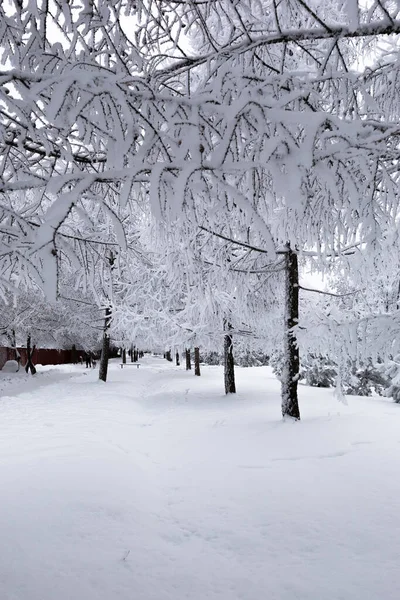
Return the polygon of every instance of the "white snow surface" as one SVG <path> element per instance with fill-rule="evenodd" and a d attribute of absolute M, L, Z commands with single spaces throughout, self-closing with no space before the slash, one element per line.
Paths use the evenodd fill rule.
<path fill-rule="evenodd" d="M 140 367 L 119 368 L 117 361 L 111 364 L 107 384 L 97 381 L 98 372 L 78 366 L 38 367 L 38 376 L 0 374 L 0 477 L 1 485 L 0 536 L 0 600 L 360 600 L 397 600 L 400 596 L 399 560 L 400 552 L 400 406 L 381 398 L 349 398 L 348 407 L 338 403 L 331 391 L 300 386 L 302 422 L 282 422 L 280 415 L 280 386 L 268 367 L 237 369 L 237 396 L 224 396 L 221 367 L 202 367 L 201 378 L 160 358 L 145 356 Z"/>

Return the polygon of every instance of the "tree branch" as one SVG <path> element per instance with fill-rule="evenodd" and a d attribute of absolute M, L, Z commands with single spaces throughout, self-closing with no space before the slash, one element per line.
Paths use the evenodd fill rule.
<path fill-rule="evenodd" d="M 340 298 L 349 296 L 354 295 L 361 292 L 363 290 L 358 290 L 351 292 L 343 294 L 338 294 L 331 292 L 309 288 L 307 288 L 301 285 L 297 286 L 302 290 L 321 294 Z"/>
<path fill-rule="evenodd" d="M 184 71 L 189 68 L 197 67 L 223 54 L 225 61 L 234 54 L 241 54 L 250 50 L 254 50 L 259 47 L 291 42 L 306 41 L 313 41 L 325 39 L 337 39 L 369 37 L 371 36 L 400 34 L 400 20 L 395 20 L 391 23 L 385 18 L 384 20 L 362 24 L 355 30 L 351 30 L 348 26 L 342 25 L 332 25 L 328 30 L 324 27 L 308 29 L 281 30 L 283 32 L 272 33 L 261 37 L 251 42 L 248 40 L 222 47 L 219 51 L 210 53 L 197 57 L 189 57 L 186 59 L 179 59 L 172 65 L 160 70 L 156 73 L 156 77 L 161 78 Z"/>

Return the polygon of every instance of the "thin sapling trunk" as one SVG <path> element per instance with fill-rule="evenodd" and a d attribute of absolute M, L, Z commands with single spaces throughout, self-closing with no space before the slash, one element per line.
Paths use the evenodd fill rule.
<path fill-rule="evenodd" d="M 225 394 L 236 393 L 233 350 L 233 341 L 231 333 L 226 333 L 224 337 L 224 372 Z M 225 329 L 228 331 L 232 329 L 231 323 L 225 323 Z"/>
<path fill-rule="evenodd" d="M 35 344 L 31 350 L 31 336 L 32 335 L 28 334 L 27 339 L 27 362 L 25 366 L 25 370 L 27 374 L 30 371 L 32 375 L 36 374 L 36 369 L 32 361 L 33 355 L 36 347 Z"/>
<path fill-rule="evenodd" d="M 199 349 L 200 348 L 196 347 L 194 349 L 194 373 L 196 376 L 200 376 L 201 375 L 200 370 L 200 356 Z"/>
<path fill-rule="evenodd" d="M 109 335 L 109 331 L 111 320 L 111 309 L 107 308 L 105 312 L 105 317 L 103 334 L 102 349 L 100 362 L 99 369 L 99 379 L 105 382 L 107 381 L 108 364 L 109 358 L 110 339 Z"/>

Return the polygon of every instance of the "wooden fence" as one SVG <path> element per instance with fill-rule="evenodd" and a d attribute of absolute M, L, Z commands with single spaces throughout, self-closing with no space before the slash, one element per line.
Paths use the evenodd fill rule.
<path fill-rule="evenodd" d="M 72 363 L 81 352 L 74 351 L 71 349 L 66 350 L 52 349 L 35 349 L 33 356 L 33 364 L 51 365 Z M 2 368 L 6 361 L 15 359 L 15 353 L 14 349 L 6 347 L 0 347 L 0 369 Z M 21 356 L 21 364 L 25 366 L 27 358 L 26 348 L 17 348 Z M 74 352 L 76 356 L 74 357 Z"/>

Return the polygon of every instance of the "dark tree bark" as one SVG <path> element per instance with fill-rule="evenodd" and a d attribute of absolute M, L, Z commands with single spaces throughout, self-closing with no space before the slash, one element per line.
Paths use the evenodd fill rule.
<path fill-rule="evenodd" d="M 199 349 L 200 348 L 196 347 L 194 349 L 194 373 L 196 376 L 200 376 L 201 375 L 200 370 L 200 356 Z"/>
<path fill-rule="evenodd" d="M 397 293 L 396 305 L 396 309 L 399 310 L 400 306 L 400 281 L 399 279 Z"/>
<path fill-rule="evenodd" d="M 31 350 L 31 336 L 32 335 L 28 334 L 27 339 L 27 362 L 25 366 L 25 370 L 27 374 L 28 373 L 30 369 L 32 375 L 36 374 L 36 369 L 32 361 L 33 354 L 35 350 L 35 344 Z"/>
<path fill-rule="evenodd" d="M 177 351 L 175 356 L 176 362 L 176 366 L 180 366 L 179 354 Z"/>
<path fill-rule="evenodd" d="M 231 334 L 227 333 L 224 337 L 224 370 L 225 394 L 236 393 L 233 350 L 233 342 Z M 226 330 L 228 331 L 232 329 L 230 323 L 225 323 L 224 325 Z"/>
<path fill-rule="evenodd" d="M 137 362 L 138 360 L 138 352 L 136 348 L 137 347 L 134 347 L 133 354 L 133 362 Z"/>
<path fill-rule="evenodd" d="M 299 350 L 295 334 L 293 328 L 298 324 L 299 308 L 299 294 L 298 263 L 297 254 L 292 250 L 288 243 L 285 258 L 285 303 L 284 326 L 284 359 L 285 363 L 282 375 L 282 413 L 283 417 L 290 417 L 300 421 L 300 415 L 297 390 L 299 375 Z"/>
<path fill-rule="evenodd" d="M 170 352 L 170 350 L 166 352 L 166 360 L 170 362 L 172 362 L 171 350 Z"/>
<path fill-rule="evenodd" d="M 186 370 L 191 370 L 191 358 L 190 349 L 186 349 L 185 352 L 186 366 Z"/>
<path fill-rule="evenodd" d="M 126 350 L 127 349 L 123 348 L 122 353 L 122 363 L 125 364 L 126 364 Z"/>
<path fill-rule="evenodd" d="M 7 334 L 8 339 L 9 339 L 11 344 L 11 348 L 13 349 L 14 358 L 18 363 L 18 371 L 20 367 L 21 357 L 21 356 L 17 348 L 16 340 L 16 336 L 15 329 L 12 329 L 10 334 Z"/>
<path fill-rule="evenodd" d="M 108 366 L 109 356 L 110 340 L 109 333 L 108 333 L 111 321 L 111 311 L 108 307 L 105 312 L 105 318 L 103 336 L 102 349 L 99 368 L 99 379 L 106 382 L 107 378 Z"/>
<path fill-rule="evenodd" d="M 12 347 L 14 351 L 15 359 L 16 360 L 18 361 L 18 353 L 19 355 L 16 345 L 16 336 L 15 331 L 16 330 L 12 329 L 11 334 L 11 341 Z"/>
<path fill-rule="evenodd" d="M 130 356 L 131 362 L 134 362 L 134 350 L 133 345 L 131 345 L 130 352 Z"/>

